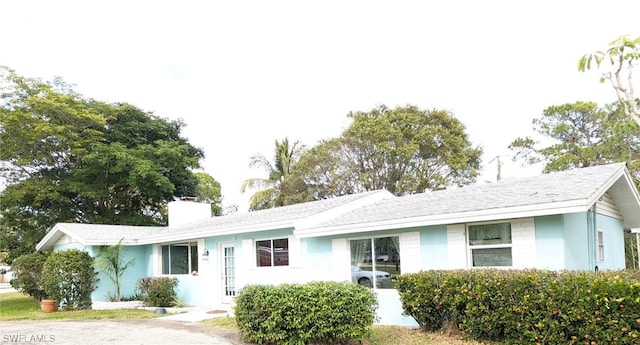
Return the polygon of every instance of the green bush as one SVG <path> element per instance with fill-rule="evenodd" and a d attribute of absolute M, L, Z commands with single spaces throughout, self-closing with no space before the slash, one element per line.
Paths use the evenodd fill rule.
<path fill-rule="evenodd" d="M 177 278 L 163 277 L 145 277 L 138 280 L 137 286 L 139 298 L 149 306 L 160 307 L 170 307 L 174 305 L 177 298 L 177 292 L 178 280 Z"/>
<path fill-rule="evenodd" d="M 39 301 L 40 301 L 47 296 L 41 283 L 43 266 L 48 256 L 41 252 L 38 251 L 22 255 L 16 258 L 12 263 L 13 278 L 10 282 L 12 287 L 19 291 L 27 294 Z"/>
<path fill-rule="evenodd" d="M 93 268 L 93 258 L 86 252 L 75 249 L 68 249 L 68 250 L 53 252 L 47 259 L 43 267 L 42 280 L 42 284 L 48 298 L 56 300 L 59 306 L 67 310 L 76 309 L 83 309 L 91 307 L 91 293 L 95 290 L 97 281 L 96 274 Z"/>
<path fill-rule="evenodd" d="M 321 343 L 344 343 L 351 339 L 358 339 L 367 335 L 375 317 L 377 302 L 374 292 L 370 289 L 353 283 L 323 282 L 313 282 L 305 284 L 285 284 L 277 286 L 259 285 L 251 285 L 242 289 L 238 295 L 235 313 L 239 330 L 245 339 L 260 344 L 298 344 Z"/>
<path fill-rule="evenodd" d="M 512 270 L 471 270 L 467 271 L 429 271 L 399 276 L 397 285 L 406 315 L 412 315 L 423 329 L 436 330 L 450 324 L 464 332 L 468 337 L 479 340 L 494 340 L 512 344 L 556 344 L 601 343 L 636 344 L 640 342 L 640 283 L 637 272 L 618 271 L 614 272 L 558 272 L 535 270 L 516 271 Z"/>

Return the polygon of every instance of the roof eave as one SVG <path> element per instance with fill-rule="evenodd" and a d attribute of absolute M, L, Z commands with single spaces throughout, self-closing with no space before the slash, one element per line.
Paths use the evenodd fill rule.
<path fill-rule="evenodd" d="M 286 221 L 276 222 L 265 224 L 255 224 L 248 226 L 243 226 L 220 228 L 211 228 L 201 231 L 195 231 L 176 234 L 171 234 L 171 233 L 138 240 L 138 244 L 154 244 L 163 243 L 212 237 L 224 235 L 235 235 L 248 233 L 284 229 L 290 228 L 295 229 L 295 221 L 288 220 Z"/>

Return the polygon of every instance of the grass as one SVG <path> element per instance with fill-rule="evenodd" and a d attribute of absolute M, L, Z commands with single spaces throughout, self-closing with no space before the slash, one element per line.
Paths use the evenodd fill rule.
<path fill-rule="evenodd" d="M 0 321 L 37 320 L 65 320 L 69 319 L 84 320 L 109 319 L 144 319 L 156 317 L 153 311 L 137 309 L 105 310 L 89 310 L 61 311 L 50 313 L 46 313 L 41 310 L 39 302 L 32 298 L 21 293 L 20 292 L 0 294 Z"/>
<path fill-rule="evenodd" d="M 448 335 L 441 333 L 427 333 L 417 329 L 403 327 L 389 326 L 381 326 L 377 325 L 372 327 L 370 336 L 364 339 L 362 344 L 367 345 L 471 345 L 490 344 L 465 340 L 460 336 L 452 335 Z M 228 330 L 232 330 L 238 332 L 234 317 L 221 317 L 204 321 L 201 323 L 217 328 L 222 328 Z"/>

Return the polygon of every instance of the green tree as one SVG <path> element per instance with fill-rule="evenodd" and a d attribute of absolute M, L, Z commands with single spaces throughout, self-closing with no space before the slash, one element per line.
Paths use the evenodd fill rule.
<path fill-rule="evenodd" d="M 251 178 L 244 181 L 241 187 L 241 192 L 243 193 L 249 190 L 258 190 L 250 197 L 250 210 L 256 210 L 272 208 L 297 203 L 291 197 L 291 189 L 293 184 L 290 181 L 294 168 L 304 148 L 297 140 L 291 145 L 287 137 L 281 141 L 276 140 L 274 154 L 273 163 L 261 154 L 256 154 L 250 158 L 249 168 L 260 168 L 267 173 L 267 178 Z"/>
<path fill-rule="evenodd" d="M 121 239 L 117 244 L 103 247 L 101 248 L 96 257 L 95 262 L 96 268 L 107 276 L 114 286 L 115 290 L 114 296 L 109 293 L 108 298 L 110 301 L 119 302 L 121 301 L 121 279 L 126 270 L 135 265 L 135 257 L 126 261 L 125 254 L 125 250 Z"/>
<path fill-rule="evenodd" d="M 627 162 L 630 170 L 635 176 L 639 176 L 640 170 L 640 132 L 637 124 L 626 116 L 621 106 L 614 104 L 601 108 L 592 102 L 577 102 L 555 106 L 551 106 L 544 110 L 541 117 L 533 120 L 533 130 L 538 133 L 539 138 L 535 139 L 531 137 L 517 138 L 510 144 L 509 148 L 514 151 L 516 159 L 524 159 L 527 164 L 532 164 L 541 162 L 545 164 L 544 172 L 565 170 L 615 162 Z"/>
<path fill-rule="evenodd" d="M 194 174 L 198 181 L 196 196 L 196 202 L 206 202 L 211 203 L 211 207 L 212 215 L 217 216 L 221 216 L 223 213 L 221 189 L 221 185 L 215 178 L 208 174 L 203 172 L 196 172 Z"/>
<path fill-rule="evenodd" d="M 634 94 L 632 75 L 633 69 L 640 60 L 640 37 L 633 38 L 628 35 L 624 35 L 617 38 L 609 43 L 609 48 L 605 51 L 598 51 L 583 55 L 580 59 L 578 65 L 578 70 L 582 72 L 596 68 L 600 68 L 603 63 L 609 66 L 608 70 L 602 74 L 600 80 L 601 84 L 608 80 L 615 91 L 618 99 L 626 115 L 640 125 L 640 108 Z"/>
<path fill-rule="evenodd" d="M 182 196 L 196 196 L 197 180 L 191 170 L 197 168 L 204 152 L 189 144 L 180 134 L 183 122 L 163 119 L 127 104 L 111 104 L 85 98 L 60 79 L 49 82 L 21 77 L 8 68 L 0 67 L 0 177 L 5 179 L 7 186 L 0 194 L 0 244 L 8 250 L 7 262 L 20 255 L 34 250 L 34 246 L 56 222 L 87 222 L 103 224 L 131 224 L 140 225 L 163 224 L 162 210 L 166 202 Z"/>
<path fill-rule="evenodd" d="M 422 110 L 415 106 L 409 105 L 392 109 L 382 105 L 367 112 L 353 112 L 348 115 L 353 121 L 340 137 L 324 141 L 308 151 L 300 160 L 297 170 L 301 180 L 305 182 L 308 192 L 317 199 L 372 190 L 385 189 L 396 195 L 401 195 L 441 189 L 456 185 L 460 186 L 474 182 L 479 172 L 482 149 L 471 146 L 463 124 L 448 112 L 443 110 Z"/>

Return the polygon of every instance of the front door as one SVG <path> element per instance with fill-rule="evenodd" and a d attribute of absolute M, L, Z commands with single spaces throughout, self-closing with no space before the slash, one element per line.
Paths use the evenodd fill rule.
<path fill-rule="evenodd" d="M 221 271 L 222 273 L 222 289 L 223 293 L 222 300 L 223 303 L 231 303 L 232 298 L 236 296 L 235 279 L 235 265 L 234 244 L 223 244 L 221 252 L 222 254 L 222 261 L 221 259 L 222 267 Z"/>

